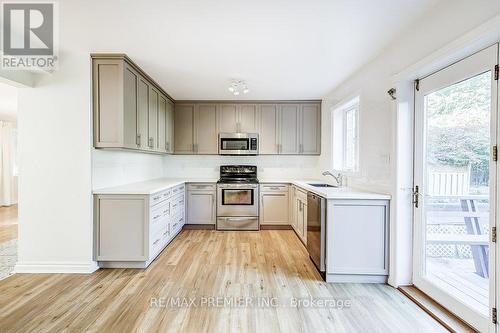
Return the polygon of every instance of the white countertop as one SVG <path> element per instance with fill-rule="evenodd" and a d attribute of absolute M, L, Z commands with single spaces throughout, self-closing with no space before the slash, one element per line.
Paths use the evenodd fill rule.
<path fill-rule="evenodd" d="M 123 185 L 112 187 L 96 189 L 92 192 L 96 194 L 147 194 L 145 195 L 156 193 L 168 188 L 174 187 L 186 183 L 213 183 L 217 182 L 217 179 L 182 179 L 162 178 L 158 178 L 160 179 L 155 179 L 141 182 L 131 183 Z"/>
<path fill-rule="evenodd" d="M 327 199 L 358 199 L 381 200 L 390 200 L 391 196 L 388 194 L 375 192 L 359 189 L 347 187 L 316 187 L 308 184 L 313 183 L 326 183 L 323 181 L 312 180 L 306 181 L 300 181 L 295 181 L 289 182 L 308 191 L 316 194 Z"/>
<path fill-rule="evenodd" d="M 305 190 L 316 194 L 327 199 L 371 199 L 388 200 L 392 198 L 389 194 L 373 192 L 364 190 L 346 187 L 338 188 L 329 188 L 315 187 L 308 184 L 313 183 L 324 183 L 324 181 L 312 180 L 308 180 L 276 179 L 272 180 L 266 179 L 261 179 L 259 183 L 284 183 L 293 184 Z M 159 192 L 165 189 L 186 183 L 216 183 L 218 179 L 183 179 L 161 178 L 140 182 L 127 184 L 119 186 L 93 190 L 93 194 L 132 194 L 147 195 Z"/>

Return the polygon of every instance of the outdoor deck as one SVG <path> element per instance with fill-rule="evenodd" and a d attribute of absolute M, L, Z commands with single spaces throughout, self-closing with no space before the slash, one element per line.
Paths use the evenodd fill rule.
<path fill-rule="evenodd" d="M 489 310 L 489 279 L 480 277 L 474 270 L 474 264 L 472 260 L 440 258 L 427 258 L 427 278 L 434 284 L 446 291 L 483 315 L 488 316 Z"/>

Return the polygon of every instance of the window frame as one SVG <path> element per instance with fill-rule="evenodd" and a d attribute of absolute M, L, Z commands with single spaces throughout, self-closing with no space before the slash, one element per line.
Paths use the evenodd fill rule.
<path fill-rule="evenodd" d="M 333 107 L 332 114 L 332 136 L 331 140 L 332 148 L 331 169 L 337 172 L 340 172 L 347 175 L 359 175 L 360 169 L 360 112 L 361 106 L 359 95 L 343 103 L 340 103 L 341 106 Z M 354 168 L 346 168 L 347 154 L 347 140 L 348 142 L 347 131 L 348 127 L 347 120 L 347 113 L 354 111 L 355 122 L 354 149 Z"/>

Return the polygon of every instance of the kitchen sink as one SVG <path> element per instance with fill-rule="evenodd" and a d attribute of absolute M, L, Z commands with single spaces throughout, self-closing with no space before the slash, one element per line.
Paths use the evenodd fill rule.
<path fill-rule="evenodd" d="M 333 185 L 322 183 L 310 183 L 307 185 L 310 185 L 316 187 L 335 188 L 338 187 Z"/>

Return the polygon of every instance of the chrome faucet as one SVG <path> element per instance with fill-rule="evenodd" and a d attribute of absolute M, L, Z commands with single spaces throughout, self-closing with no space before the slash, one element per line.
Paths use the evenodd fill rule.
<path fill-rule="evenodd" d="M 325 176 L 327 176 L 328 175 L 334 178 L 337 183 L 338 186 L 341 187 L 343 186 L 343 175 L 340 173 L 336 174 L 338 175 L 336 176 L 329 171 L 326 171 L 321 174 Z"/>

